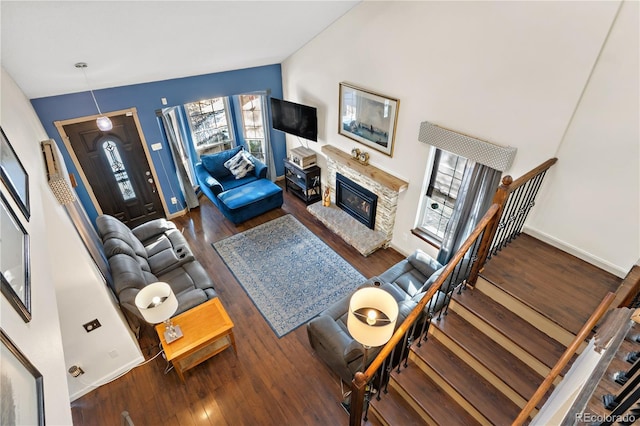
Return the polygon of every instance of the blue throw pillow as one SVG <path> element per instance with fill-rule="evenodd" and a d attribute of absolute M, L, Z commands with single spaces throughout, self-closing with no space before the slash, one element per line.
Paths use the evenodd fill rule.
<path fill-rule="evenodd" d="M 201 160 L 203 167 L 214 177 L 216 178 L 228 176 L 232 173 L 224 166 L 224 163 L 234 156 L 240 151 L 242 150 L 242 146 L 239 146 L 232 149 L 217 153 L 202 156 Z"/>

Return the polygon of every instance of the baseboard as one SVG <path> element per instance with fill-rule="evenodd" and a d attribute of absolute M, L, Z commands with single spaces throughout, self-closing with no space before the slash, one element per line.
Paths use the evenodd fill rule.
<path fill-rule="evenodd" d="M 84 388 L 70 395 L 70 403 L 96 389 L 101 386 L 125 374 L 145 361 L 144 357 L 140 355 L 130 362 L 124 365 L 120 368 L 109 375 L 101 378 L 95 381 L 94 383 L 86 384 L 82 382 L 85 386 Z M 82 380 L 82 375 L 77 378 L 71 378 L 68 380 Z"/>
<path fill-rule="evenodd" d="M 185 215 L 187 213 L 187 209 L 186 208 L 179 211 L 172 213 L 167 216 L 167 219 L 170 220 L 177 217 Z"/>
<path fill-rule="evenodd" d="M 619 277 L 623 278 L 627 275 L 628 271 L 621 267 L 598 257 L 594 255 L 560 240 L 547 234 L 524 225 L 523 232 L 528 234 L 542 241 L 570 254 L 595 266 Z"/>

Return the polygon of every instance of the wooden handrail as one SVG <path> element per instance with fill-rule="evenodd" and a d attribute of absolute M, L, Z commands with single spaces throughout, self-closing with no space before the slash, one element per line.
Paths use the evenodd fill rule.
<path fill-rule="evenodd" d="M 606 312 L 615 298 L 615 293 L 609 292 L 603 299 L 568 347 L 542 383 L 514 421 L 511 426 L 518 426 L 523 425 L 533 410 L 550 388 L 556 378 L 563 370 L 584 341 L 601 318 Z"/>
<path fill-rule="evenodd" d="M 525 174 L 517 179 L 508 184 L 507 183 L 509 192 L 512 192 L 532 179 L 539 174 L 547 170 L 557 162 L 558 158 L 551 158 Z M 504 181 L 507 177 L 511 179 L 510 176 L 505 176 Z"/>
<path fill-rule="evenodd" d="M 351 407 L 350 416 L 360 416 L 362 412 L 362 406 L 361 395 L 364 396 L 364 389 L 366 385 L 373 377 L 384 361 L 391 353 L 395 347 L 409 330 L 421 314 L 426 305 L 449 277 L 472 245 L 483 231 L 491 225 L 493 221 L 499 220 L 497 214 L 499 210 L 499 205 L 492 204 L 472 232 L 449 262 L 443 271 L 426 293 L 418 304 L 396 330 L 388 342 L 382 349 L 366 370 L 365 372 L 356 372 L 352 384 Z M 349 424 L 360 424 L 359 420 L 351 418 Z"/>

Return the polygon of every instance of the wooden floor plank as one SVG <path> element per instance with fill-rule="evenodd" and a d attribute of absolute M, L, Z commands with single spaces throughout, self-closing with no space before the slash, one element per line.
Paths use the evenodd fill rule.
<path fill-rule="evenodd" d="M 216 291 L 234 323 L 238 352 L 237 358 L 230 349 L 185 373 L 186 384 L 182 384 L 173 370 L 164 376 L 165 360 L 159 358 L 72 402 L 72 415 L 75 426 L 121 424 L 120 413 L 127 410 L 136 426 L 165 424 L 226 425 L 348 424 L 348 416 L 340 404 L 342 395 L 339 378 L 330 371 L 311 349 L 304 325 L 279 340 L 212 246 L 212 243 L 286 214 L 291 214 L 368 278 L 381 273 L 405 257 L 393 249 L 380 250 L 365 258 L 309 214 L 303 201 L 285 193 L 283 207 L 272 211 L 237 226 L 226 220 L 208 199 L 200 197 L 201 206 L 174 220 L 187 239 L 195 255 L 214 280 Z M 143 327 L 140 344 L 147 359 L 157 352 L 158 341 L 151 327 Z"/>
<path fill-rule="evenodd" d="M 578 333 L 608 291 L 615 292 L 622 280 L 615 276 L 552 246 L 525 234 L 521 234 L 487 263 L 481 275 L 486 279 L 535 309 L 574 334 Z"/>

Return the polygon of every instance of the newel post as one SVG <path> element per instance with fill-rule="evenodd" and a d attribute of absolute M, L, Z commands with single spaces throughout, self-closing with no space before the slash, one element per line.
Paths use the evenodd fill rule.
<path fill-rule="evenodd" d="M 367 382 L 365 374 L 361 372 L 356 372 L 352 382 L 350 400 L 350 407 L 349 414 L 350 412 L 349 426 L 361 426 L 362 422 L 362 417 L 364 408 L 364 404 L 366 385 Z"/>
<path fill-rule="evenodd" d="M 503 179 L 494 196 L 492 204 L 498 204 L 498 209 L 494 216 L 488 224 L 484 231 L 477 255 L 477 260 L 473 265 L 468 280 L 469 285 L 474 286 L 477 280 L 478 276 L 486 261 L 493 241 L 507 200 L 511 189 L 509 188 L 513 181 L 512 176 L 506 175 Z"/>

